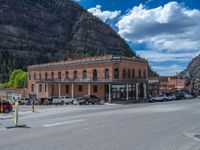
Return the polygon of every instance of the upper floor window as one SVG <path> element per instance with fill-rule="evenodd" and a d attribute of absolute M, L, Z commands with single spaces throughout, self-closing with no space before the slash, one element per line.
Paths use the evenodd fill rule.
<path fill-rule="evenodd" d="M 93 80 L 97 80 L 97 70 L 95 70 L 97 69 L 93 70 Z"/>
<path fill-rule="evenodd" d="M 126 69 L 123 69 L 122 74 L 123 79 L 126 79 Z"/>
<path fill-rule="evenodd" d="M 41 81 L 42 77 L 42 74 L 40 72 L 39 74 L 39 78 Z"/>
<path fill-rule="evenodd" d="M 45 76 L 45 80 L 49 79 L 48 78 L 48 73 L 46 71 Z"/>
<path fill-rule="evenodd" d="M 54 79 L 54 72 L 51 72 L 51 79 Z"/>
<path fill-rule="evenodd" d="M 87 73 L 85 69 L 83 72 L 83 79 L 87 79 Z"/>
<path fill-rule="evenodd" d="M 144 70 L 143 75 L 144 78 L 146 78 L 146 70 Z"/>
<path fill-rule="evenodd" d="M 34 80 L 36 80 L 36 73 L 34 73 Z"/>
<path fill-rule="evenodd" d="M 119 70 L 120 69 L 116 68 L 114 70 L 114 79 L 119 79 Z"/>
<path fill-rule="evenodd" d="M 61 79 L 62 77 L 61 72 L 58 72 L 58 79 Z"/>
<path fill-rule="evenodd" d="M 69 80 L 69 73 L 70 72 L 66 71 L 66 79 Z"/>
<path fill-rule="evenodd" d="M 128 71 L 128 79 L 131 79 L 131 72 L 129 68 Z"/>
<path fill-rule="evenodd" d="M 132 69 L 132 78 L 135 78 L 135 71 L 136 70 Z"/>
<path fill-rule="evenodd" d="M 29 80 L 31 80 L 31 74 L 29 72 Z"/>
<path fill-rule="evenodd" d="M 109 79 L 109 69 L 105 69 L 105 79 Z"/>
<path fill-rule="evenodd" d="M 74 80 L 77 80 L 78 78 L 78 72 L 76 71 L 74 71 Z"/>
<path fill-rule="evenodd" d="M 141 70 L 139 70 L 138 75 L 139 78 L 141 78 Z"/>

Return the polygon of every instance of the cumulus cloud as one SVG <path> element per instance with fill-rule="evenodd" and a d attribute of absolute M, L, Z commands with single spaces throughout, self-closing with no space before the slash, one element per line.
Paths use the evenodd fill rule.
<path fill-rule="evenodd" d="M 170 2 L 162 6 L 156 8 L 150 9 L 145 8 L 145 6 L 141 4 L 132 8 L 128 13 L 121 17 L 121 18 L 117 24 L 119 30 L 119 34 L 123 37 L 128 41 L 132 41 L 147 44 L 148 47 L 153 49 L 160 50 L 176 51 L 185 50 L 194 50 L 199 51 L 200 47 L 200 11 L 195 9 L 192 10 L 187 8 L 183 5 L 176 2 Z"/>
<path fill-rule="evenodd" d="M 105 22 L 109 20 L 112 20 L 118 17 L 121 13 L 120 9 L 119 11 L 115 10 L 117 11 L 102 11 L 101 9 L 101 5 L 96 5 L 96 7 L 89 8 L 88 11 L 89 12 L 93 14 L 93 15 L 98 17 Z"/>

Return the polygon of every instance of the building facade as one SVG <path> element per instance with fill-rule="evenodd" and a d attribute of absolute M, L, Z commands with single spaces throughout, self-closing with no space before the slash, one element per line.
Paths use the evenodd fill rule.
<path fill-rule="evenodd" d="M 152 97 L 156 96 L 160 94 L 160 85 L 159 76 L 154 76 L 156 77 L 150 77 L 149 76 L 148 81 L 149 89 L 148 87 L 149 96 Z"/>
<path fill-rule="evenodd" d="M 108 101 L 115 100 L 143 99 L 147 97 L 148 77 L 148 64 L 146 60 L 139 58 L 131 58 L 127 57 L 117 56 L 107 55 L 109 56 L 103 56 L 72 60 L 63 61 L 54 63 L 50 63 L 38 65 L 28 66 L 28 90 L 29 94 L 35 94 L 39 98 L 48 98 L 58 96 L 62 96 L 81 97 L 85 95 L 94 95 L 100 98 Z"/>
<path fill-rule="evenodd" d="M 190 84 L 190 80 L 188 79 L 181 79 L 175 76 L 161 76 L 163 77 L 159 77 L 160 85 L 160 91 L 162 94 L 167 93 L 172 93 L 178 91 L 188 91 L 189 86 Z"/>

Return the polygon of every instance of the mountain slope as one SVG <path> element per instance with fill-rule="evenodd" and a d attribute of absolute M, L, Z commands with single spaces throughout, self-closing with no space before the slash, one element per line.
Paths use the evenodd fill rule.
<path fill-rule="evenodd" d="M 198 56 L 193 59 L 192 60 L 188 65 L 186 69 L 182 72 L 180 74 L 181 77 L 183 77 L 187 76 L 188 73 L 191 77 L 200 79 L 200 55 Z"/>
<path fill-rule="evenodd" d="M 1 21 L 0 40 L 0 82 L 7 80 L 9 75 L 14 68 L 19 68 L 26 70 L 27 65 L 42 63 L 61 60 L 66 58 L 69 53 L 77 53 L 83 56 L 92 56 L 97 55 L 112 54 L 130 56 L 135 56 L 135 54 L 121 37 L 110 27 L 97 18 L 90 14 L 78 4 L 69 0 L 4 0 L 0 0 L 1 7 L 0 10 Z"/>

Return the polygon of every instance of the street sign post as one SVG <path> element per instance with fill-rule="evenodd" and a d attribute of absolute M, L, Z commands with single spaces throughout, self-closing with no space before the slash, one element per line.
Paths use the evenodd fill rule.
<path fill-rule="evenodd" d="M 10 126 L 6 127 L 7 129 L 16 128 L 30 128 L 25 125 L 18 125 L 18 121 L 19 117 L 18 113 L 19 107 L 18 108 L 19 104 L 16 100 L 15 102 L 15 106 L 14 104 L 15 112 L 13 116 L 13 120 L 15 125 L 14 126 Z"/>
<path fill-rule="evenodd" d="M 18 102 L 16 101 L 14 106 L 15 110 L 15 112 L 13 116 L 13 118 L 15 126 L 19 125 L 18 124 Z"/>

